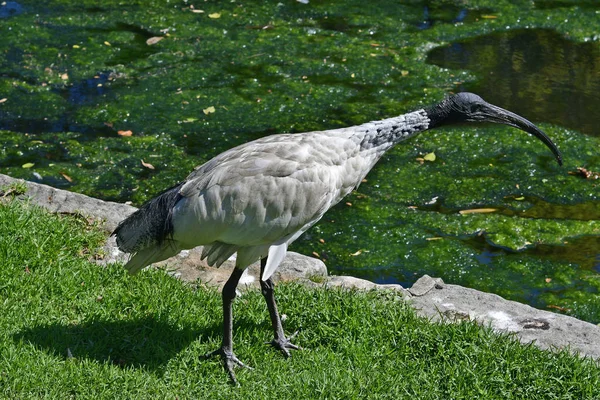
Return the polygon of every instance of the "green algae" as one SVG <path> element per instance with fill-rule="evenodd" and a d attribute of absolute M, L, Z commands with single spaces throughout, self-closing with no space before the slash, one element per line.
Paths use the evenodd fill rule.
<path fill-rule="evenodd" d="M 115 201 L 131 201 L 137 205 L 184 178 L 195 167 L 230 147 L 270 134 L 336 128 L 392 116 L 439 101 L 449 92 L 468 88 L 537 122 L 559 145 L 566 163 L 560 169 L 542 143 L 522 132 L 498 126 L 464 126 L 425 133 L 391 150 L 354 194 L 332 210 L 292 248 L 306 254 L 317 253 L 334 273 L 353 274 L 377 281 L 409 284 L 425 273 L 542 307 L 550 305 L 593 322 L 600 322 L 598 223 L 598 181 L 569 174 L 579 167 L 600 171 L 599 144 L 592 123 L 581 124 L 567 112 L 542 106 L 549 90 L 548 76 L 573 96 L 558 95 L 553 104 L 575 105 L 574 96 L 583 95 L 588 123 L 598 105 L 592 91 L 598 81 L 594 67 L 598 52 L 598 8 L 594 2 L 482 0 L 478 1 L 336 2 L 202 2 L 176 1 L 84 1 L 59 0 L 40 2 L 19 1 L 20 10 L 3 16 L 0 54 L 0 108 L 0 172 Z M 505 86 L 490 86 L 489 67 L 503 68 L 506 55 L 490 44 L 467 63 L 431 65 L 434 54 L 471 43 L 494 43 L 495 39 L 522 41 L 524 37 L 550 55 L 555 48 L 572 55 L 580 68 L 565 70 L 546 58 L 538 74 L 525 67 L 508 96 Z M 494 207 L 492 213 L 460 215 L 460 211 Z M 436 161 L 422 163 L 416 160 L 435 151 Z M 519 70 L 519 57 L 511 57 L 508 70 Z M 154 44 L 147 44 L 148 38 L 163 38 Z M 132 131 L 132 136 L 119 135 L 119 131 Z"/>

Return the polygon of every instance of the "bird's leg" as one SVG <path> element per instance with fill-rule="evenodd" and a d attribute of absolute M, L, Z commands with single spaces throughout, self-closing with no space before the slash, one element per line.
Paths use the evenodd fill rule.
<path fill-rule="evenodd" d="M 232 302 L 236 296 L 236 288 L 244 269 L 234 268 L 233 272 L 223 288 L 222 293 L 223 317 L 223 338 L 221 348 L 206 354 L 202 358 L 209 358 L 218 355 L 222 358 L 225 371 L 227 372 L 232 383 L 238 384 L 233 370 L 234 365 L 240 366 L 246 368 L 253 369 L 240 361 L 233 352 L 233 341 L 232 337 L 233 327 Z"/>
<path fill-rule="evenodd" d="M 274 293 L 274 284 L 270 278 L 265 281 L 261 280 L 260 279 L 261 291 L 266 301 L 274 333 L 274 339 L 269 343 L 273 346 L 281 351 L 285 357 L 289 357 L 290 355 L 289 349 L 299 350 L 300 347 L 291 343 L 291 340 L 296 336 L 298 332 L 294 333 L 289 339 L 285 336 L 275 300 Z M 262 278 L 267 259 L 266 257 L 261 260 L 261 278 Z"/>

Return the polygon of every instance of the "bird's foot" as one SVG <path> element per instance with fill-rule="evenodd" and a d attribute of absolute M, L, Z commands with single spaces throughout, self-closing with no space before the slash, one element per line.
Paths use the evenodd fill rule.
<path fill-rule="evenodd" d="M 297 331 L 287 339 L 284 335 L 282 338 L 274 338 L 271 342 L 267 342 L 277 349 L 281 351 L 286 358 L 289 358 L 291 355 L 289 350 L 302 350 L 301 347 L 292 343 L 291 340 L 295 338 L 300 331 Z"/>
<path fill-rule="evenodd" d="M 214 351 L 207 353 L 199 358 L 206 359 L 211 358 L 217 355 L 221 357 L 223 364 L 224 368 L 228 375 L 232 384 L 238 385 L 238 382 L 235 376 L 233 369 L 234 365 L 252 370 L 253 368 L 245 364 L 238 359 L 235 355 L 232 350 L 222 347 Z"/>

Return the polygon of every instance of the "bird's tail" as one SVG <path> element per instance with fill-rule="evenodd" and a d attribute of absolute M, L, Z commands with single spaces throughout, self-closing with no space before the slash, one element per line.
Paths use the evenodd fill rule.
<path fill-rule="evenodd" d="M 164 242 L 162 245 L 158 246 L 148 247 L 136 252 L 124 266 L 124 267 L 131 275 L 135 274 L 145 267 L 153 263 L 165 260 L 179 253 L 181 249 L 173 242 L 169 240 Z"/>
<path fill-rule="evenodd" d="M 182 183 L 167 190 L 158 196 L 144 204 L 141 208 L 120 223 L 112 234 L 116 236 L 116 241 L 120 250 L 134 255 L 125 266 L 132 274 L 152 263 L 166 259 L 175 254 L 179 251 L 178 247 L 171 239 L 173 233 L 172 212 L 175 205 L 181 198 L 179 191 Z"/>

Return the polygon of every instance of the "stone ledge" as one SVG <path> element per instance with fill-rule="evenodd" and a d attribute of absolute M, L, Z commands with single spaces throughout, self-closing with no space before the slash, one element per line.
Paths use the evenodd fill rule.
<path fill-rule="evenodd" d="M 432 278 L 426 275 L 421 278 L 408 290 L 398 285 L 380 285 L 355 277 L 327 276 L 326 266 L 319 260 L 289 251 L 273 279 L 277 281 L 298 280 L 308 285 L 329 287 L 338 286 L 345 288 L 363 290 L 383 289 L 396 290 L 413 306 L 419 315 L 445 323 L 460 320 L 473 320 L 492 327 L 495 331 L 514 334 L 523 343 L 531 342 L 543 349 L 568 349 L 583 356 L 600 359 L 600 327 L 571 317 L 533 308 L 527 305 L 504 299 L 500 296 L 454 285 L 445 284 L 440 278 Z M 26 195 L 33 202 L 54 212 L 77 213 L 100 220 L 107 231 L 112 231 L 121 220 L 136 210 L 132 206 L 105 201 L 35 183 L 25 182 L 28 189 Z M 212 268 L 200 260 L 200 248 L 184 252 L 158 265 L 166 266 L 173 276 L 188 282 L 202 282 L 208 285 L 222 287 L 234 265 L 234 258 L 230 259 L 220 268 Z M 124 262 L 128 257 L 117 249 L 113 238 L 109 238 L 104 249 L 106 256 L 100 263 Z M 259 264 L 255 262 L 243 275 L 240 287 L 258 287 Z M 0 189 L 23 181 L 0 174 Z"/>
<path fill-rule="evenodd" d="M 417 281 L 409 291 L 413 294 L 410 302 L 420 315 L 428 317 L 435 321 L 452 322 L 458 320 L 473 320 L 484 325 L 488 325 L 496 331 L 514 334 L 523 343 L 533 342 L 537 346 L 543 349 L 557 349 L 568 348 L 573 352 L 600 360 L 600 327 L 596 325 L 567 316 L 533 308 L 525 304 L 507 300 L 497 295 L 455 285 L 445 284 L 440 278 L 432 278 L 426 275 Z M 413 290 L 416 286 L 419 290 L 417 295 Z"/>

